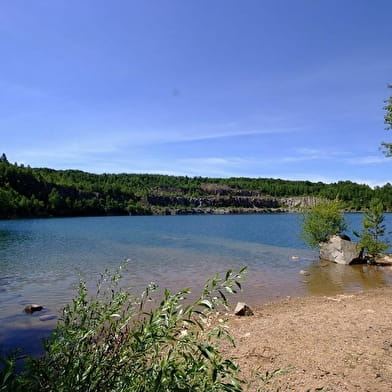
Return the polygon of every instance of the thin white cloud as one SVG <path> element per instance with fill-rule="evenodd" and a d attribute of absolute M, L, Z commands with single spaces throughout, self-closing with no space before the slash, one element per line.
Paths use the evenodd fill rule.
<path fill-rule="evenodd" d="M 203 158 L 198 158 L 180 159 L 179 162 L 180 164 L 191 165 L 231 165 L 240 163 L 242 160 L 238 158 L 231 158 L 209 157 L 205 157 L 207 158 L 201 157 Z"/>
<path fill-rule="evenodd" d="M 324 154 L 324 151 L 320 150 L 320 149 L 302 148 L 299 148 L 295 149 L 296 153 L 303 155 L 313 155 L 311 156 L 317 155 Z"/>
<path fill-rule="evenodd" d="M 152 143 L 161 144 L 179 143 L 188 142 L 197 142 L 207 140 L 220 139 L 260 135 L 264 135 L 288 133 L 300 132 L 303 129 L 297 128 L 272 128 L 247 130 L 239 129 L 232 129 L 220 130 L 213 127 L 210 129 L 202 129 L 195 127 L 190 127 L 184 132 L 183 130 L 179 131 L 166 130 L 158 131 L 144 131 L 139 133 L 135 133 L 130 140 L 131 143 L 142 144 Z"/>
<path fill-rule="evenodd" d="M 378 155 L 371 155 L 369 156 L 363 156 L 351 158 L 346 160 L 347 163 L 355 165 L 364 165 L 383 164 L 388 164 L 392 162 L 385 157 L 386 156 Z"/>
<path fill-rule="evenodd" d="M 28 148 L 18 150 L 18 155 L 22 156 L 26 159 L 34 157 L 54 157 L 66 159 L 83 158 L 92 154 L 119 153 L 141 147 L 146 147 L 150 148 L 154 145 L 159 145 L 181 143 L 188 143 L 206 141 L 216 139 L 220 139 L 258 135 L 266 135 L 296 132 L 300 132 L 300 129 L 293 128 L 287 129 L 273 129 L 245 130 L 245 131 L 234 129 L 231 126 L 226 129 L 221 129 L 210 126 L 214 129 L 200 129 L 195 127 L 185 132 L 170 130 L 166 131 L 150 130 L 113 130 L 109 128 L 106 130 L 86 130 L 78 132 L 72 129 L 68 130 L 64 130 L 63 135 L 59 139 L 54 141 L 50 138 L 40 141 L 39 147 L 34 147 L 30 144 Z"/>
<path fill-rule="evenodd" d="M 294 150 L 294 156 L 287 159 L 300 160 L 308 160 L 321 159 L 326 160 L 331 159 L 335 160 L 343 159 L 349 155 L 351 155 L 351 153 L 344 151 L 325 149 L 326 150 L 321 149 L 307 148 L 298 148 Z"/>
<path fill-rule="evenodd" d="M 78 160 L 82 160 L 86 159 L 89 155 L 100 154 L 105 154 L 114 153 L 118 150 L 117 146 L 110 144 L 96 144 L 92 143 L 91 145 L 82 144 L 80 145 L 76 143 L 71 143 L 68 145 L 62 145 L 52 146 L 51 148 L 45 147 L 41 149 L 30 149 L 22 150 L 18 151 L 18 155 L 24 157 L 24 159 L 33 158 L 67 160 L 71 161 L 76 159 Z"/>
<path fill-rule="evenodd" d="M 265 158 L 263 159 L 251 157 L 211 157 L 189 158 L 179 160 L 179 165 L 186 165 L 196 167 L 211 167 L 212 165 L 229 167 L 234 168 L 259 167 L 272 167 L 287 163 L 303 162 L 303 161 L 319 159 L 319 156 L 315 155 L 301 156 L 292 156 L 277 156 L 273 158 Z"/>

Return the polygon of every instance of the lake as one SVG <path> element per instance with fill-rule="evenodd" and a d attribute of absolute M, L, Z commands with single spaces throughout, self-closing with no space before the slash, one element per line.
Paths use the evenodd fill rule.
<path fill-rule="evenodd" d="M 21 346 L 31 353 L 41 352 L 40 338 L 48 335 L 57 322 L 54 318 L 41 316 L 56 316 L 61 308 L 74 297 L 78 273 L 82 273 L 92 285 L 105 268 L 115 269 L 124 260 L 128 260 L 128 267 L 123 280 L 138 295 L 151 280 L 173 290 L 189 287 L 194 291 L 200 290 L 205 279 L 218 272 L 223 273 L 230 268 L 237 269 L 248 265 L 248 278 L 244 285 L 244 291 L 237 297 L 253 305 L 290 296 L 319 295 L 331 295 L 390 285 L 392 281 L 392 271 L 388 268 L 364 266 L 344 266 L 319 262 L 317 252 L 306 247 L 300 238 L 300 214 L 261 214 L 253 215 L 140 216 L 13 220 L 0 221 L 0 344 L 5 349 Z M 362 214 L 346 214 L 352 230 L 360 230 Z M 29 315 L 24 312 L 24 306 L 30 303 L 44 304 L 45 310 Z M 392 214 L 386 214 L 387 227 L 392 227 Z M 300 275 L 301 270 L 309 270 L 310 276 Z"/>

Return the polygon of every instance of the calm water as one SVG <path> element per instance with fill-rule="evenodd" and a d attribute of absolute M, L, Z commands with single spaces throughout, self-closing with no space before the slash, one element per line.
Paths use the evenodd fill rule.
<path fill-rule="evenodd" d="M 92 282 L 106 267 L 115 268 L 125 259 L 130 259 L 125 277 L 126 283 L 138 293 L 151 281 L 159 282 L 160 286 L 176 289 L 190 287 L 197 291 L 206 278 L 217 272 L 224 272 L 229 268 L 248 266 L 249 272 L 244 291 L 240 297 L 251 304 L 261 303 L 285 296 L 328 295 L 388 285 L 392 282 L 392 270 L 380 267 L 326 265 L 318 263 L 316 251 L 307 248 L 299 238 L 300 226 L 300 216 L 295 214 L 265 214 L 258 215 L 115 217 L 77 218 L 0 221 L 0 343 L 5 349 L 17 346 L 25 347 L 32 353 L 39 352 L 41 343 L 39 338 L 48 335 L 55 325 L 56 319 L 42 321 L 43 316 L 56 316 L 61 308 L 73 298 L 79 270 Z M 45 305 L 45 311 L 29 315 L 22 312 L 27 303 L 37 303 Z M 349 214 L 348 219 L 351 223 L 351 229 L 360 229 L 361 214 Z M 392 214 L 386 214 L 387 227 L 392 227 Z M 305 277 L 298 272 L 304 268 L 311 274 Z"/>

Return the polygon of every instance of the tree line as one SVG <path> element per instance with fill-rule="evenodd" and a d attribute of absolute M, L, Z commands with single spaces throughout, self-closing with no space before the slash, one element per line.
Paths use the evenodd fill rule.
<path fill-rule="evenodd" d="M 62 216 L 127 215 L 143 215 L 163 212 L 159 209 L 159 199 L 151 196 L 166 196 L 166 199 L 173 197 L 173 203 L 190 198 L 232 198 L 280 198 L 302 196 L 311 196 L 326 199 L 340 199 L 346 210 L 359 211 L 368 209 L 373 198 L 379 199 L 388 211 L 392 211 L 392 185 L 388 183 L 381 187 L 372 188 L 365 184 L 357 184 L 350 181 L 341 181 L 330 184 L 320 182 L 300 181 L 266 178 L 218 178 L 175 176 L 151 174 L 94 174 L 76 170 L 57 170 L 45 168 L 36 168 L 10 163 L 4 153 L 0 158 L 0 218 Z"/>

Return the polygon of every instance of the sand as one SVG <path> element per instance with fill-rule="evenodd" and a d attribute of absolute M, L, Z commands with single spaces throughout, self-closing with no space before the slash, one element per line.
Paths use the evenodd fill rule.
<path fill-rule="evenodd" d="M 244 389 L 250 391 L 392 391 L 392 288 L 382 288 L 358 293 L 324 297 L 288 298 L 284 301 L 267 304 L 255 309 L 255 315 L 248 317 L 230 316 L 228 324 L 231 333 L 237 343 L 237 348 L 223 348 L 227 353 L 236 357 L 244 379 L 253 382 Z"/>

